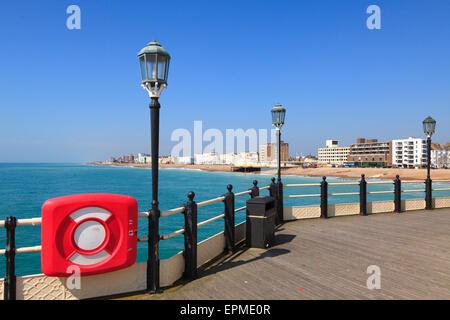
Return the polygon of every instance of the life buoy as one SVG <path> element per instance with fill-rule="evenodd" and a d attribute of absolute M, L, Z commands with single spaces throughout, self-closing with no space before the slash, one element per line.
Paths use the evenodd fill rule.
<path fill-rule="evenodd" d="M 90 275 L 108 272 L 127 267 L 133 264 L 136 260 L 137 238 L 137 203 L 135 199 L 129 196 L 110 194 L 80 194 L 55 198 L 46 201 L 42 207 L 41 262 L 42 272 L 49 276 L 67 277 L 73 274 L 69 267 L 76 265 L 80 271 L 80 275 Z"/>

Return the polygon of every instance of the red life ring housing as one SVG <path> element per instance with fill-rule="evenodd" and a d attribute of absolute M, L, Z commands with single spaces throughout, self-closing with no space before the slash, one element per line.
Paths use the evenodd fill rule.
<path fill-rule="evenodd" d="M 108 272 L 128 267 L 136 261 L 137 237 L 137 202 L 133 197 L 113 194 L 80 194 L 55 198 L 46 201 L 42 208 L 42 235 L 41 264 L 42 272 L 49 276 L 67 277 L 73 274 L 68 268 L 74 265 L 78 266 L 81 275 L 90 275 Z"/>

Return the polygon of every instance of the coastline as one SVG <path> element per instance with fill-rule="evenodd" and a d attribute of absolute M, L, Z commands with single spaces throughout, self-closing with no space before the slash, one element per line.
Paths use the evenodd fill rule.
<path fill-rule="evenodd" d="M 375 179 L 386 180 L 395 179 L 397 173 L 402 180 L 424 180 L 426 177 L 426 169 L 377 168 L 312 168 L 290 167 L 288 168 L 282 168 L 282 175 L 294 175 L 314 177 L 320 177 L 324 176 L 328 177 L 345 178 L 360 178 L 361 174 L 365 174 L 366 179 Z M 209 171 L 214 172 L 232 172 L 232 165 L 204 165 L 194 164 L 190 165 L 180 164 L 159 164 L 159 168 L 163 169 L 166 168 Z M 151 168 L 151 164 L 123 163 L 107 164 L 105 163 L 94 162 L 86 164 L 90 165 L 124 167 Z M 431 178 L 434 180 L 450 180 L 450 169 L 431 169 Z M 261 172 L 252 172 L 252 174 L 276 174 L 276 168 L 262 168 Z"/>

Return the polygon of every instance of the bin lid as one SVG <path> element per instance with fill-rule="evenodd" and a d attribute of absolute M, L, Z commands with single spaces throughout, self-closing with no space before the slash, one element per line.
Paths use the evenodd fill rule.
<path fill-rule="evenodd" d="M 274 201 L 274 198 L 270 196 L 259 196 L 252 198 L 248 200 L 247 199 L 247 204 L 265 204 Z"/>

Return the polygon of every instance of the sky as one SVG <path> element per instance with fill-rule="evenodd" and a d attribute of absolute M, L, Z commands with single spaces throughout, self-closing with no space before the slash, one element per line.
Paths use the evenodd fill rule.
<path fill-rule="evenodd" d="M 216 128 L 225 133 L 226 129 L 271 129 L 270 109 L 279 102 L 288 110 L 281 137 L 290 144 L 290 156 L 317 154 L 317 148 L 324 146 L 326 139 L 338 139 L 343 146 L 354 143 L 358 137 L 375 138 L 381 141 L 411 137 L 424 137 L 421 121 L 429 115 L 438 121 L 433 141 L 443 143 L 450 140 L 450 0 L 416 1 L 366 1 L 362 0 L 336 1 L 265 0 L 189 1 L 48 0 L 36 1 L 1 0 L 0 5 L 0 162 L 83 162 L 105 160 L 112 156 L 150 152 L 149 96 L 141 87 L 137 52 L 155 38 L 172 56 L 167 87 L 161 95 L 160 154 L 168 154 L 177 143 L 170 139 L 174 129 L 183 128 L 193 132 L 194 121 L 202 121 L 203 129 Z M 65 13 L 70 4 L 80 7 L 81 29 L 68 30 L 66 23 L 71 14 Z M 372 4 L 380 7 L 381 29 L 368 29 L 366 22 L 371 15 L 365 11 Z"/>

